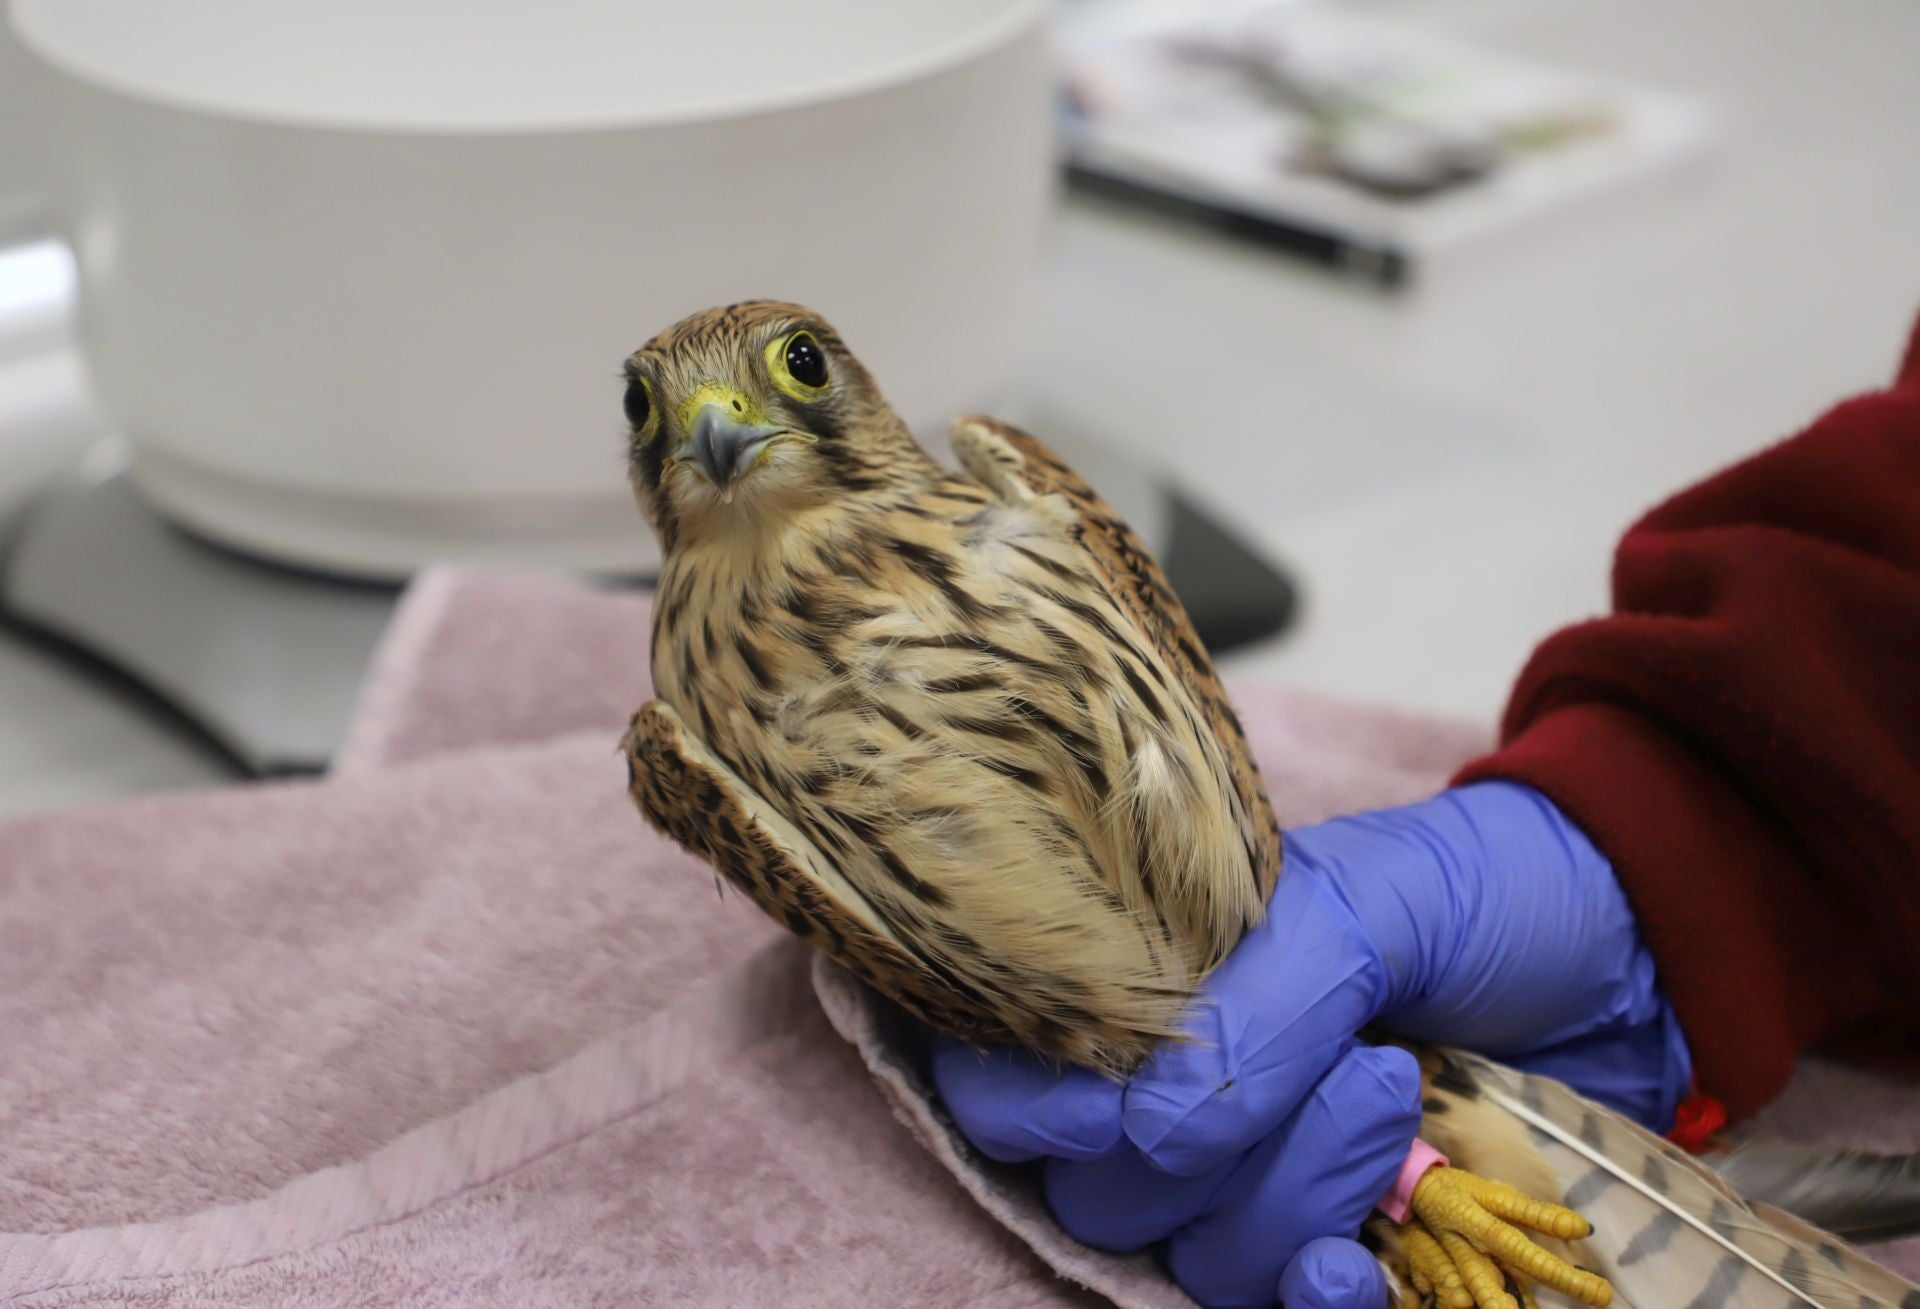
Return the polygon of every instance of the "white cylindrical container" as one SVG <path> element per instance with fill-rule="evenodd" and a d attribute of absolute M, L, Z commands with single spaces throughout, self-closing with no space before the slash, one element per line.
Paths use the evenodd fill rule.
<path fill-rule="evenodd" d="M 1013 377 L 1041 296 L 1043 231 L 1052 186 L 1045 0 L 708 0 L 698 5 L 622 0 L 333 0 L 321 5 L 229 0 L 14 0 L 13 18 L 25 47 L 55 73 L 64 145 L 60 205 L 80 270 L 83 345 L 100 395 L 132 444 L 139 487 L 170 517 L 226 544 L 304 566 L 397 577 L 434 558 L 505 560 L 604 569 L 645 568 L 653 549 L 624 484 L 619 368 L 626 353 L 683 313 L 760 295 L 804 301 L 833 320 L 912 423 L 925 428 L 992 396 Z"/>

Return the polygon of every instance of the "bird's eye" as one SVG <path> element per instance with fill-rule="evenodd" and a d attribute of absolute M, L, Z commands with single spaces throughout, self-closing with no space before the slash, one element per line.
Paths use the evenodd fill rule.
<path fill-rule="evenodd" d="M 827 384 L 827 361 L 823 350 L 811 334 L 801 330 L 787 339 L 784 354 L 784 359 L 788 373 L 803 386 L 819 389 Z"/>
<path fill-rule="evenodd" d="M 825 350 L 810 331 L 800 329 L 783 336 L 773 336 L 766 345 L 764 357 L 768 375 L 779 391 L 798 402 L 811 403 L 820 399 L 828 387 L 829 373 Z"/>
<path fill-rule="evenodd" d="M 623 401 L 625 414 L 631 426 L 636 430 L 646 425 L 651 413 L 651 399 L 650 392 L 644 380 L 632 377 L 628 382 Z"/>

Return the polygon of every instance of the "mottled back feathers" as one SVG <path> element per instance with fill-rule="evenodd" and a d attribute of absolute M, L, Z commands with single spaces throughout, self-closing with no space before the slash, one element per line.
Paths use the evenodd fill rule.
<path fill-rule="evenodd" d="M 954 444 L 970 477 L 947 472 L 915 446 L 831 329 L 790 305 L 737 307 L 674 329 L 634 357 L 670 415 L 677 394 L 717 382 L 752 397 L 778 390 L 753 373 L 769 342 L 801 326 L 829 345 L 832 381 L 817 410 L 775 399 L 769 407 L 812 439 L 781 450 L 725 504 L 670 471 L 675 434 L 662 430 L 636 445 L 636 482 L 652 519 L 671 523 L 654 627 L 654 683 L 672 716 L 637 719 L 637 771 L 663 769 L 661 740 L 695 738 L 695 748 L 804 840 L 785 875 L 807 881 L 825 860 L 860 904 L 849 916 L 885 926 L 888 952 L 939 985 L 949 1020 L 1089 1066 L 1126 1070 L 1169 1032 L 1196 982 L 1257 919 L 1278 864 L 1278 835 L 1251 760 L 1197 638 L 1145 549 L 1110 509 L 1031 437 L 980 419 L 958 425 Z M 644 775 L 635 793 L 662 828 L 724 866 L 729 857 L 694 806 L 675 805 Z M 784 922 L 809 911 L 763 872 L 736 880 Z M 873 968 L 883 989 L 925 1010 L 925 986 L 887 985 L 892 957 Z M 848 488 L 819 463 L 830 455 L 863 481 Z"/>

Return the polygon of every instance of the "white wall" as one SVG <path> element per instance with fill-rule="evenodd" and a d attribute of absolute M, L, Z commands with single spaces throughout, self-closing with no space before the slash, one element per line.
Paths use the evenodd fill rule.
<path fill-rule="evenodd" d="M 39 69 L 19 46 L 9 21 L 0 21 L 0 242 L 4 242 L 13 223 L 49 189 L 52 168 Z M 0 0 L 0 9 L 10 8 Z"/>

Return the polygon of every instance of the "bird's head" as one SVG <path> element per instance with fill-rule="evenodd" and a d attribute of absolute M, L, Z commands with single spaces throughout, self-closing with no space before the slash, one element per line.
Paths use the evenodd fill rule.
<path fill-rule="evenodd" d="M 927 459 L 833 327 L 800 305 L 754 300 L 694 314 L 666 330 L 631 355 L 625 366 L 625 411 L 630 429 L 630 469 L 640 504 L 663 538 L 704 525 L 756 521 L 811 505 L 842 503 L 848 496 L 886 489 Z"/>

